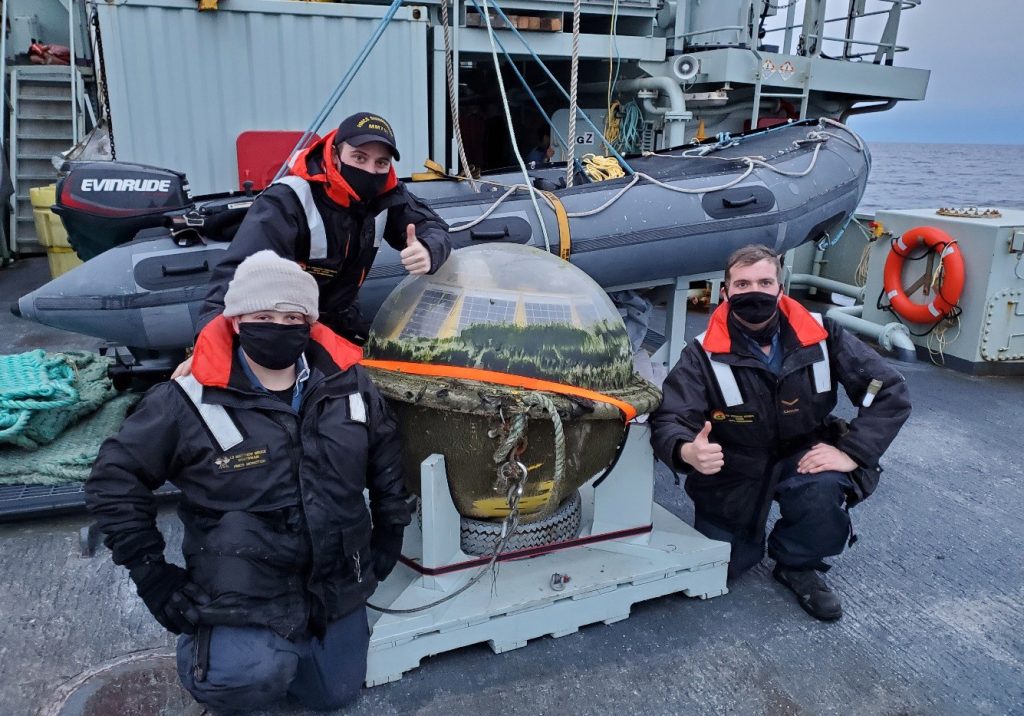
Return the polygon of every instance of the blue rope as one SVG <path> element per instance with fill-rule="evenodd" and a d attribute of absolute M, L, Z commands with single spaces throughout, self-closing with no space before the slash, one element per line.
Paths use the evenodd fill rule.
<path fill-rule="evenodd" d="M 620 125 L 620 137 L 619 144 L 622 152 L 628 154 L 640 151 L 642 139 L 641 135 L 644 118 L 641 110 L 635 101 L 631 101 L 623 107 L 623 118 Z"/>
<path fill-rule="evenodd" d="M 495 0 L 489 0 L 489 5 L 493 7 L 508 27 L 520 41 L 532 57 L 538 64 L 553 84 L 561 93 L 566 100 L 570 99 L 568 93 L 550 71 L 546 65 L 534 51 L 515 26 L 508 18 Z M 609 149 L 628 174 L 633 175 L 634 171 L 625 159 L 611 145 L 605 138 L 602 131 L 597 128 L 586 113 L 578 110 L 578 116 L 582 118 Z M 470 0 L 479 13 L 483 11 L 476 0 Z"/>
<path fill-rule="evenodd" d="M 839 242 L 850 223 L 854 219 L 854 215 L 852 212 L 847 220 L 838 231 L 835 236 L 830 238 L 827 234 L 823 239 L 818 242 L 817 247 L 818 249 L 823 251 L 834 246 Z"/>
<path fill-rule="evenodd" d="M 377 43 L 388 25 L 401 6 L 403 0 L 394 0 L 391 4 L 372 35 L 336 87 L 318 114 L 292 150 L 274 177 L 274 181 L 282 177 L 288 168 L 288 163 L 294 153 L 304 148 L 311 137 L 316 133 L 347 89 Z"/>

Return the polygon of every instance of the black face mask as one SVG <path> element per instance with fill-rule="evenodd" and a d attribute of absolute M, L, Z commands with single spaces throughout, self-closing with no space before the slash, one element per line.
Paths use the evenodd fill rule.
<path fill-rule="evenodd" d="M 764 327 L 755 330 L 738 323 L 733 322 L 742 332 L 755 340 L 761 345 L 768 345 L 778 328 L 779 323 L 778 294 L 773 294 L 755 291 L 729 296 L 730 316 L 741 319 L 749 324 L 758 324 L 769 321 Z"/>
<path fill-rule="evenodd" d="M 357 194 L 362 202 L 368 202 L 380 194 L 387 182 L 390 173 L 372 173 L 341 162 L 340 167 L 340 173 L 342 177 Z"/>
<path fill-rule="evenodd" d="M 281 370 L 295 364 L 306 349 L 310 338 L 310 326 L 305 323 L 298 325 L 285 325 L 273 323 L 255 323 L 249 322 L 239 324 L 239 341 L 243 350 L 250 359 L 261 366 L 273 370 Z"/>

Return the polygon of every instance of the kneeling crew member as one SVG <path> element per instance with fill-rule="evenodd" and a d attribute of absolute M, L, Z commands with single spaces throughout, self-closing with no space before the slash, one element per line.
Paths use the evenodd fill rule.
<path fill-rule="evenodd" d="M 689 343 L 665 381 L 663 403 L 652 417 L 652 442 L 659 459 L 687 475 L 685 489 L 695 503 L 695 528 L 710 538 L 731 542 L 730 576 L 738 575 L 761 561 L 765 548 L 765 526 L 773 498 L 779 503 L 781 516 L 767 540 L 768 555 L 776 561 L 774 577 L 795 592 L 802 607 L 819 620 L 839 619 L 842 605 L 820 574 L 829 568 L 822 559 L 841 553 L 852 535 L 848 507 L 866 498 L 876 486 L 881 469 L 877 463 L 911 412 L 905 379 L 872 349 L 828 319 L 823 321 L 781 292 L 781 261 L 770 248 L 757 245 L 736 250 L 726 265 L 723 303 L 712 314 L 707 331 Z M 839 383 L 860 411 L 848 425 L 830 414 L 836 404 Z"/>
<path fill-rule="evenodd" d="M 127 567 L 140 597 L 162 626 L 178 635 L 177 664 L 181 681 L 197 700 L 215 709 L 258 709 L 290 695 L 311 709 L 336 709 L 356 698 L 365 676 L 369 633 L 365 603 L 377 585 L 394 568 L 410 516 L 400 463 L 400 447 L 395 419 L 359 364 L 362 351 L 317 322 L 317 284 L 299 265 L 263 250 L 243 261 L 226 291 L 224 313 L 206 326 L 197 339 L 192 374 L 151 388 L 115 436 L 104 442 L 86 487 L 88 505 L 104 533 L 115 563 Z M 178 512 L 183 524 L 185 569 L 164 560 L 164 540 L 155 523 L 157 506 L 152 492 L 168 480 L 182 491 Z M 369 488 L 370 512 L 364 502 L 363 489 Z"/>
<path fill-rule="evenodd" d="M 393 161 L 400 158 L 392 128 L 384 118 L 363 111 L 346 118 L 337 129 L 298 154 L 291 163 L 289 174 L 265 189 L 251 206 L 221 261 L 213 271 L 200 322 L 201 326 L 222 311 L 225 290 L 239 263 L 257 251 L 269 248 L 282 257 L 298 261 L 316 280 L 320 288 L 320 322 L 346 337 L 365 339 L 366 326 L 355 302 L 358 291 L 369 272 L 382 240 L 400 252 L 403 267 L 414 276 L 437 271 L 451 251 L 447 225 L 427 205 L 408 192 L 395 173 Z"/>

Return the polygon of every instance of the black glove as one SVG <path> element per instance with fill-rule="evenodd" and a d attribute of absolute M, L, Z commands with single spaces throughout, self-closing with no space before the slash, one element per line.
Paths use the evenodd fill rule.
<path fill-rule="evenodd" d="M 210 599 L 199 587 L 188 580 L 186 570 L 161 560 L 142 564 L 130 569 L 130 577 L 136 585 L 138 594 L 152 614 L 163 627 L 174 634 L 193 634 L 199 621 L 198 607 L 208 603 Z"/>
<path fill-rule="evenodd" d="M 372 562 L 374 573 L 378 581 L 383 581 L 392 571 L 400 555 L 403 542 L 404 525 L 382 525 L 373 529 L 371 533 L 371 542 Z"/>

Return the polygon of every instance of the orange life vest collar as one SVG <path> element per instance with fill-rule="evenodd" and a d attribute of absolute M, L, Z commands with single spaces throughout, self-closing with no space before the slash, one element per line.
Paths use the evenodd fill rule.
<path fill-rule="evenodd" d="M 828 334 L 822 325 L 801 305 L 789 296 L 783 295 L 779 305 L 783 315 L 795 334 L 801 346 L 806 347 L 826 339 Z M 728 326 L 729 302 L 725 301 L 712 314 L 703 342 L 704 349 L 711 353 L 730 353 L 732 349 L 732 341 Z"/>
<path fill-rule="evenodd" d="M 290 173 L 309 182 L 317 182 L 323 184 L 329 197 L 340 206 L 349 207 L 352 201 L 360 201 L 360 197 L 344 179 L 338 170 L 334 161 L 336 151 L 334 140 L 337 130 L 333 130 L 318 141 L 296 154 L 290 166 Z M 388 178 L 381 192 L 381 196 L 393 189 L 399 184 L 393 164 L 389 171 Z M 309 171 L 312 165 L 313 171 Z"/>
<path fill-rule="evenodd" d="M 192 375 L 204 386 L 215 387 L 228 387 L 234 355 L 234 332 L 229 319 L 221 315 L 213 319 L 199 334 L 193 355 Z M 362 357 L 362 349 L 339 336 L 322 324 L 316 322 L 311 328 L 311 340 L 323 347 L 340 370 L 345 370 L 361 361 Z"/>

